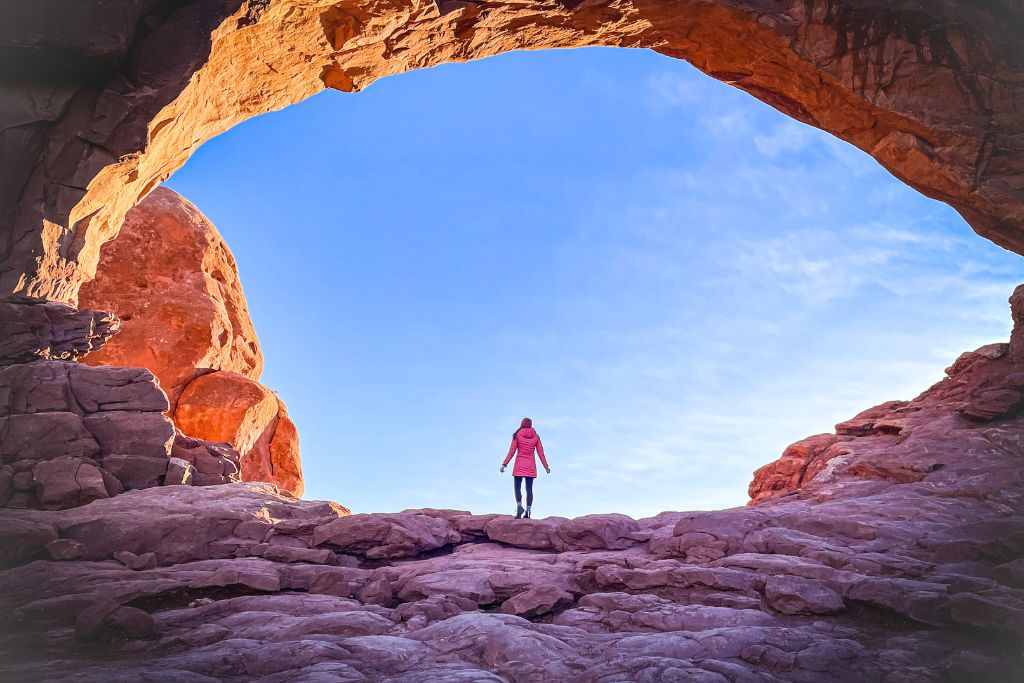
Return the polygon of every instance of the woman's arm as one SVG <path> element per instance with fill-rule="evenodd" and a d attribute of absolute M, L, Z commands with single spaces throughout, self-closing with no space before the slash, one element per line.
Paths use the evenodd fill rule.
<path fill-rule="evenodd" d="M 538 454 L 543 465 L 546 471 L 550 474 L 550 468 L 547 463 L 542 443 L 540 438 L 538 434 L 537 450 Z"/>
<path fill-rule="evenodd" d="M 501 466 L 502 472 L 512 458 L 516 450 L 517 446 L 517 439 L 513 437 L 510 447 L 506 456 Z"/>

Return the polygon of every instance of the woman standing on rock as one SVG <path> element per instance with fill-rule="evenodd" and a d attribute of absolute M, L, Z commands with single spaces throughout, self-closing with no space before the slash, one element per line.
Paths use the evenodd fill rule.
<path fill-rule="evenodd" d="M 550 475 L 550 469 L 546 460 L 542 443 L 538 434 L 532 427 L 532 419 L 523 417 L 520 428 L 514 432 L 508 453 L 499 471 L 504 472 L 507 465 L 516 453 L 516 460 L 513 470 L 515 497 L 517 505 L 516 519 L 524 517 L 521 489 L 522 481 L 526 479 L 527 502 L 525 510 L 525 518 L 530 518 L 533 499 L 533 482 L 537 475 L 534 453 L 538 454 L 546 472 Z"/>

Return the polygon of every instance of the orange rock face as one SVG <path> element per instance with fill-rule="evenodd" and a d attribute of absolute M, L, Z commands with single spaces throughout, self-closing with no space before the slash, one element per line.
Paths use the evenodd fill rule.
<path fill-rule="evenodd" d="M 356 92 L 381 77 L 447 62 L 467 61 L 519 49 L 569 48 L 595 45 L 650 49 L 683 60 L 797 119 L 830 132 L 864 151 L 907 184 L 954 207 L 981 236 L 1024 254 L 1024 187 L 1021 183 L 1024 86 L 1020 28 L 1024 18 L 1019 2 L 812 0 L 749 1 L 745 0 L 633 0 L 578 2 L 483 0 L 385 0 L 380 2 L 255 0 L 248 2 L 169 3 L 157 12 L 151 3 L 126 3 L 116 11 L 54 11 L 50 2 L 28 3 L 3 26 L 8 43 L 19 47 L 17 70 L 38 77 L 5 87 L 0 131 L 6 131 L 0 171 L 5 187 L 0 200 L 0 242 L 0 291 L 74 303 L 81 283 L 92 277 L 103 242 L 115 236 L 126 212 L 182 164 L 199 145 L 247 118 L 288 106 L 327 88 Z"/>
<path fill-rule="evenodd" d="M 80 290 L 82 307 L 113 311 L 121 317 L 121 332 L 82 361 L 91 365 L 144 366 L 152 371 L 169 397 L 169 414 L 184 433 L 204 440 L 230 443 L 240 454 L 243 480 L 271 482 L 298 496 L 303 490 L 297 430 L 279 397 L 258 382 L 264 361 L 249 314 L 233 256 L 212 223 L 191 204 L 169 189 L 159 188 L 129 212 L 117 238 L 104 247 L 95 279 Z"/>
<path fill-rule="evenodd" d="M 297 496 L 301 495 L 303 488 L 297 431 L 280 399 L 266 387 L 237 373 L 221 371 L 200 376 L 188 385 L 180 397 L 174 419 L 179 429 L 190 435 L 200 435 L 203 439 L 230 443 L 242 454 L 241 471 L 243 481 L 261 481 L 274 483 Z"/>
<path fill-rule="evenodd" d="M 197 375 L 206 370 L 228 370 L 258 380 L 263 366 L 263 358 L 249 314 L 233 256 L 214 226 L 197 208 L 168 188 L 159 188 L 128 213 L 118 238 L 104 246 L 95 280 L 84 285 L 79 296 L 82 308 L 114 311 L 122 319 L 121 332 L 82 362 L 94 365 L 142 366 L 151 370 L 160 381 L 174 411 L 180 393 Z"/>

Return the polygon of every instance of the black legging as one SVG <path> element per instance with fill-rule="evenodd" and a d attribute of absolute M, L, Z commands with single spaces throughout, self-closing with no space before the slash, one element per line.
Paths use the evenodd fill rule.
<path fill-rule="evenodd" d="M 521 504 L 522 497 L 521 490 L 521 485 L 523 480 L 526 480 L 527 501 L 526 506 L 531 508 L 533 500 L 533 484 L 535 477 L 523 476 L 514 476 L 515 497 L 518 504 Z"/>

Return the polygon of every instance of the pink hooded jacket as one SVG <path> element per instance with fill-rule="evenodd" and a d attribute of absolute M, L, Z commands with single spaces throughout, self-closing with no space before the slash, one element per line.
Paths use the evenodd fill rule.
<path fill-rule="evenodd" d="M 536 463 L 534 455 L 535 450 L 546 470 L 548 467 L 540 437 L 532 427 L 522 427 L 513 438 L 507 455 L 504 461 L 503 466 L 509 463 L 514 453 L 516 453 L 516 460 L 513 470 L 513 476 L 537 477 Z"/>

